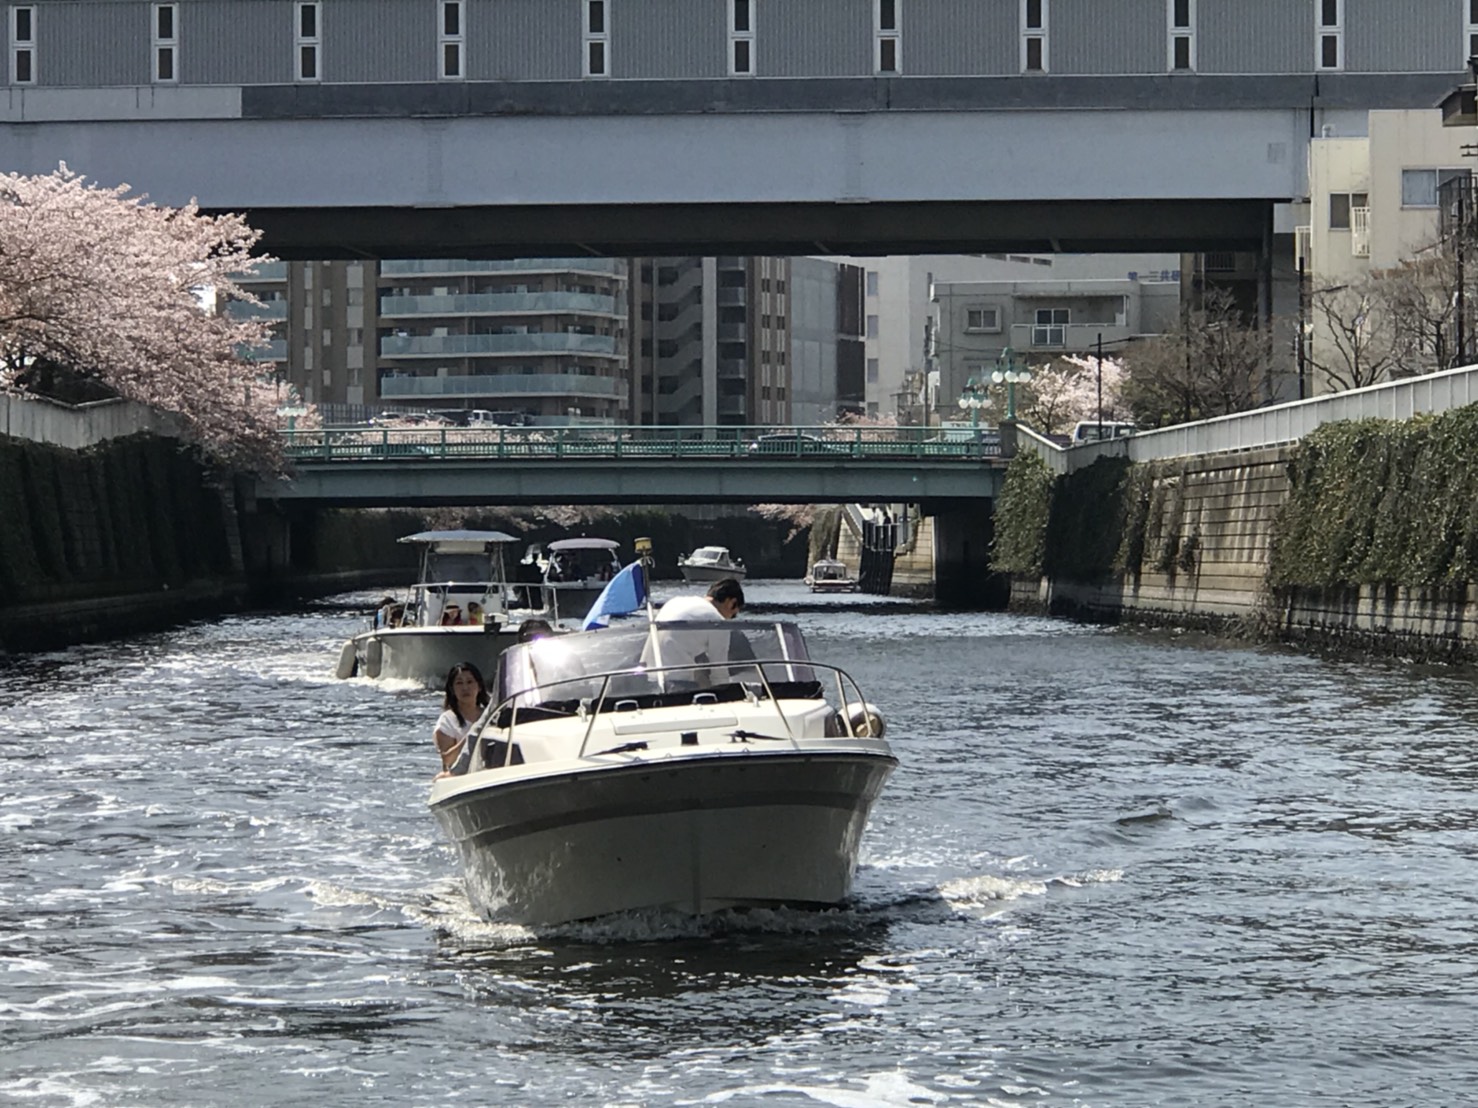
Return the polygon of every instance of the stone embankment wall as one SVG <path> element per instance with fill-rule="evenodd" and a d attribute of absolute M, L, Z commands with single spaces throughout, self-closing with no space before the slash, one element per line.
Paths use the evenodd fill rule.
<path fill-rule="evenodd" d="M 1270 577 L 1272 547 L 1293 488 L 1291 474 L 1296 445 L 1136 465 L 1119 464 L 1119 481 L 1087 478 L 1092 469 L 1114 465 L 1108 461 L 1058 480 L 1053 492 L 1042 577 L 1013 577 L 1011 607 L 1089 619 L 1204 629 L 1262 641 L 1291 642 L 1334 651 L 1478 661 L 1478 590 L 1468 584 L 1445 588 L 1387 584 L 1348 584 L 1328 587 L 1274 586 Z M 1117 510 L 1085 514 L 1082 496 L 1101 496 L 1108 485 L 1118 486 Z"/>

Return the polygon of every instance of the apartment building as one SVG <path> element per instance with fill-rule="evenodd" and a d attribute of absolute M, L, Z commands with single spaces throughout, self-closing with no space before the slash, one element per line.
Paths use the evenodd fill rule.
<path fill-rule="evenodd" d="M 1301 352 L 1312 368 L 1309 385 L 1315 394 L 1336 387 L 1317 367 L 1337 362 L 1341 355 L 1328 318 L 1318 308 L 1320 299 L 1358 286 L 1362 279 L 1433 250 L 1444 231 L 1442 201 L 1457 186 L 1470 196 L 1472 132 L 1466 128 L 1444 128 L 1439 110 L 1371 111 L 1362 134 L 1340 135 L 1330 129 L 1310 143 L 1309 166 L 1310 193 L 1305 223 L 1298 228 L 1298 262 L 1305 277 L 1301 329 L 1308 346 Z M 1434 333 L 1432 347 L 1413 356 L 1432 359 L 1430 364 L 1403 366 L 1405 372 L 1438 368 L 1437 361 L 1452 362 L 1457 356 L 1455 319 L 1447 336 Z M 1466 343 L 1470 357 L 1475 345 L 1470 334 Z M 1439 345 L 1446 355 L 1438 358 Z"/>
<path fill-rule="evenodd" d="M 1181 273 L 1177 268 L 1130 269 L 1113 278 L 1066 277 L 1010 280 L 935 282 L 931 299 L 934 309 L 931 351 L 938 384 L 933 391 L 933 410 L 946 416 L 953 412 L 968 381 L 981 381 L 1009 348 L 1021 363 L 1029 364 L 1065 354 L 1088 354 L 1100 349 L 1116 353 L 1136 337 L 1164 333 L 1175 325 L 1181 304 Z M 1120 264 L 1108 256 L 1078 257 L 1079 268 Z"/>

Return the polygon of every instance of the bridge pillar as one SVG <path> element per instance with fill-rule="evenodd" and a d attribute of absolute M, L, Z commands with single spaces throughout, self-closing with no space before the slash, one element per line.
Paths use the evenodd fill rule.
<path fill-rule="evenodd" d="M 933 506 L 934 528 L 935 600 L 946 606 L 1004 610 L 1009 599 L 1009 579 L 1006 575 L 991 573 L 989 566 L 990 551 L 993 540 L 993 501 L 984 507 L 978 502 L 938 502 Z"/>

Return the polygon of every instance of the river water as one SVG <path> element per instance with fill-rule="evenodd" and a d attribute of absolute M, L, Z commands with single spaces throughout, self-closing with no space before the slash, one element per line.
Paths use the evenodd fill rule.
<path fill-rule="evenodd" d="M 614 920 L 539 933 L 479 923 L 460 892 L 457 863 L 425 807 L 436 696 L 331 676 L 339 645 L 363 620 L 340 607 L 238 618 L 0 665 L 0 1102 L 39 1105 L 837 1105 L 1443 1105 L 1476 1100 L 1475 904 L 1478 900 L 1478 708 L 1471 672 L 1335 662 L 1196 639 L 1005 615 L 948 613 L 845 596 L 812 600 L 796 583 L 752 584 L 750 615 L 781 611 L 801 624 L 817 657 L 846 667 L 887 715 L 900 766 L 873 814 L 853 903 L 834 911 Z"/>

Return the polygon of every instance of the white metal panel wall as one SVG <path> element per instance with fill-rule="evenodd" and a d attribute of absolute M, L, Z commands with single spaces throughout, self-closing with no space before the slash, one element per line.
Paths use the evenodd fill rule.
<path fill-rule="evenodd" d="M 1352 72 L 1463 72 L 1466 55 L 1464 0 L 1345 0 L 1345 70 Z"/>
<path fill-rule="evenodd" d="M 1049 69 L 1055 74 L 1159 74 L 1167 70 L 1166 11 L 1163 0 L 1051 0 L 1049 28 Z"/>
<path fill-rule="evenodd" d="M 1016 0 L 901 0 L 903 16 L 903 56 L 905 73 L 913 76 L 1011 75 L 1019 72 L 1019 19 Z"/>
<path fill-rule="evenodd" d="M 791 0 L 784 2 L 756 0 L 757 56 L 763 56 L 761 72 L 770 77 L 837 76 L 865 76 L 874 73 L 873 37 L 874 17 L 873 0 Z M 909 35 L 912 22 L 907 0 L 899 0 L 903 40 L 902 57 L 904 73 L 909 72 Z"/>
<path fill-rule="evenodd" d="M 44 86 L 107 86 L 149 84 L 151 77 L 150 4 L 133 0 L 96 0 L 80 3 L 39 5 L 36 23 L 37 53 L 37 83 Z"/>
<path fill-rule="evenodd" d="M 323 76 L 326 81 L 362 83 L 428 81 L 438 80 L 439 47 L 437 38 L 440 2 L 408 4 L 401 0 L 325 0 L 320 13 L 323 36 Z"/>
<path fill-rule="evenodd" d="M 1308 73 L 1313 71 L 1315 0 L 1196 0 L 1196 48 L 1199 72 L 1213 74 Z"/>
<path fill-rule="evenodd" d="M 610 11 L 610 35 L 613 76 L 626 78 L 727 78 L 728 0 L 611 0 Z M 763 24 L 757 23 L 756 57 L 763 57 L 766 41 Z M 767 14 L 772 5 L 756 0 L 758 19 Z"/>
<path fill-rule="evenodd" d="M 495 3 L 467 1 L 465 13 L 468 77 L 486 80 L 579 80 L 582 75 L 583 34 L 582 29 L 583 5 L 577 0 L 499 0 Z M 609 27 L 623 19 L 622 10 L 630 0 L 611 0 L 607 17 Z M 619 65 L 619 55 L 612 59 Z"/>
<path fill-rule="evenodd" d="M 294 73 L 294 5 L 284 0 L 208 0 L 181 3 L 178 14 L 180 27 L 180 72 L 182 83 L 254 85 L 292 82 Z"/>

